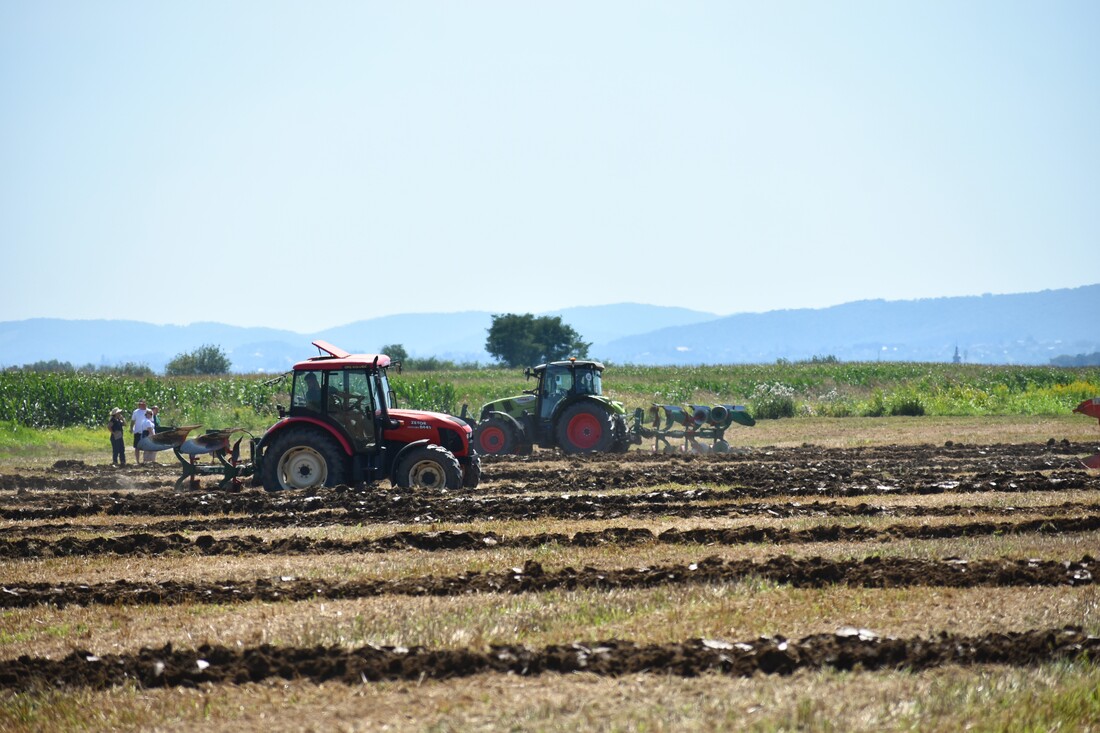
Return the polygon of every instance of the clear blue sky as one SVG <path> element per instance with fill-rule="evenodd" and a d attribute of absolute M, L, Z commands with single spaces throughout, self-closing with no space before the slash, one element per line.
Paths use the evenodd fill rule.
<path fill-rule="evenodd" d="M 392 313 L 473 311 L 530 312 L 630 301 L 691 308 L 723 314 L 831 305 L 868 298 L 896 299 L 1034 291 L 1100 282 L 1100 1 L 736 2 L 150 2 L 11 0 L 0 4 L 0 318 L 129 318 L 157 323 L 208 321 L 309 331 Z"/>

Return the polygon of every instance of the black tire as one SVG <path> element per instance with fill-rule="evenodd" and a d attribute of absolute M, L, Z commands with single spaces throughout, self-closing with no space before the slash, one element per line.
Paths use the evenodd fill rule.
<path fill-rule="evenodd" d="M 463 474 L 463 488 L 476 488 L 480 483 L 482 472 L 480 458 L 476 453 L 471 453 L 470 458 L 470 462 L 464 467 Z"/>
<path fill-rule="evenodd" d="M 560 415 L 555 431 L 558 446 L 567 454 L 573 454 L 589 452 L 608 452 L 616 438 L 611 413 L 592 402 L 579 402 L 570 406 Z"/>
<path fill-rule="evenodd" d="M 458 489 L 463 485 L 463 474 L 457 458 L 447 449 L 435 444 L 427 444 L 413 448 L 401 458 L 395 470 L 394 479 L 395 485 L 401 488 Z"/>
<path fill-rule="evenodd" d="M 504 455 L 516 452 L 518 438 L 513 424 L 501 417 L 491 417 L 478 425 L 474 432 L 472 443 L 477 453 L 484 455 Z"/>
<path fill-rule="evenodd" d="M 315 429 L 305 428 L 288 428 L 276 437 L 269 448 L 265 451 L 262 482 L 265 490 L 272 492 L 290 489 L 303 489 L 321 486 L 333 486 L 346 482 L 346 457 L 336 441 Z"/>

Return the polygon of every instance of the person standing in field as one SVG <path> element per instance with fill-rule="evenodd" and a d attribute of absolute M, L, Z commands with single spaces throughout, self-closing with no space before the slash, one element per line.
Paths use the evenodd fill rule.
<path fill-rule="evenodd" d="M 155 426 L 154 421 L 155 415 L 154 410 L 150 409 L 145 412 L 142 435 L 153 435 L 155 432 Z M 155 451 L 144 451 L 144 465 L 158 465 L 155 456 Z"/>
<path fill-rule="evenodd" d="M 137 447 L 143 433 L 146 409 L 146 400 L 140 399 L 137 404 L 137 408 L 132 413 L 130 421 L 130 428 L 132 435 L 135 460 L 135 465 L 141 465 L 141 452 Z"/>
<path fill-rule="evenodd" d="M 110 434 L 110 440 L 112 448 L 112 465 L 126 466 L 124 435 L 124 429 L 125 425 L 122 416 L 122 410 L 116 406 L 111 412 L 108 426 Z"/>

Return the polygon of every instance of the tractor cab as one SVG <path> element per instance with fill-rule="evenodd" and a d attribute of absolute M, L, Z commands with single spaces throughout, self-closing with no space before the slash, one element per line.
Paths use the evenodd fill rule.
<path fill-rule="evenodd" d="M 540 421 L 549 424 L 555 411 L 562 401 L 578 395 L 602 395 L 601 373 L 604 367 L 600 362 L 573 360 L 565 362 L 553 362 L 526 369 L 525 375 L 529 380 L 532 376 L 538 378 L 538 386 L 534 392 L 538 403 L 537 413 Z"/>
<path fill-rule="evenodd" d="M 343 368 L 322 370 L 312 368 L 294 372 L 289 415 L 319 418 L 343 430 L 358 451 L 370 450 L 377 446 L 378 427 L 376 423 L 393 406 L 385 367 L 379 369 L 375 363 L 369 365 L 350 365 Z"/>

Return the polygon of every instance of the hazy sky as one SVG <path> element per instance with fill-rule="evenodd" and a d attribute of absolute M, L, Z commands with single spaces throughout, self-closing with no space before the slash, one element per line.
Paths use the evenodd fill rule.
<path fill-rule="evenodd" d="M 720 314 L 824 306 L 871 298 L 897 299 L 1032 291 L 1100 282 L 1100 1 L 692 2 L 149 2 L 9 0 L 0 4 L 0 318 L 129 318 L 157 323 L 210 321 L 311 331 L 386 314 L 453 311 L 532 312 L 630 301 L 692 308 Z"/>

